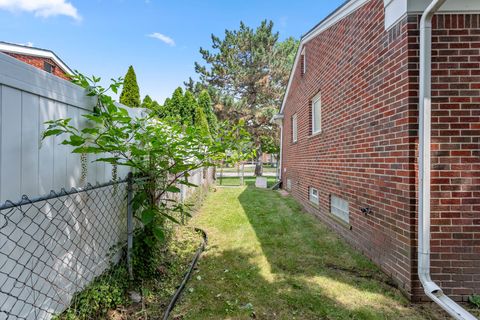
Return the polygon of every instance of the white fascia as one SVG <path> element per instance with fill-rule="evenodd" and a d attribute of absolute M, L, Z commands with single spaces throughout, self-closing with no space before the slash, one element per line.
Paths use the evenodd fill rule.
<path fill-rule="evenodd" d="M 72 75 L 73 71 L 57 56 L 51 51 L 47 50 L 24 46 L 7 43 L 0 42 L 0 52 L 6 52 L 10 53 L 19 54 L 44 58 L 48 58 L 52 60 L 66 73 Z"/>

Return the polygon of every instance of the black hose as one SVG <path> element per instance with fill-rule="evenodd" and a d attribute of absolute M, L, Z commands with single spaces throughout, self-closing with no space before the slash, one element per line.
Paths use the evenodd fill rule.
<path fill-rule="evenodd" d="M 163 320 L 167 320 L 175 306 L 192 274 L 201 254 L 205 249 L 208 242 L 208 238 L 206 233 L 203 229 L 195 228 L 195 231 L 202 234 L 203 241 L 197 250 L 188 270 L 187 271 L 180 285 L 177 289 L 172 298 L 167 308 L 163 317 Z"/>

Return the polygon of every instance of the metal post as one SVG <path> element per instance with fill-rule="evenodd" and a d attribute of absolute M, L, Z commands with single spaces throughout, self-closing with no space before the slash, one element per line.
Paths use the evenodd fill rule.
<path fill-rule="evenodd" d="M 133 245 L 133 202 L 132 204 L 133 196 L 133 176 L 132 172 L 129 172 L 127 180 L 127 214 L 127 267 L 130 279 L 133 280 L 133 270 L 131 257 Z"/>

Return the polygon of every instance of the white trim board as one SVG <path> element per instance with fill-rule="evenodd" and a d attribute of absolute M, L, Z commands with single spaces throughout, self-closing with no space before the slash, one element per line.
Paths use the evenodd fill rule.
<path fill-rule="evenodd" d="M 62 70 L 68 74 L 73 74 L 73 72 L 56 54 L 49 50 L 47 50 L 36 48 L 1 42 L 0 43 L 0 52 L 5 52 L 17 54 L 21 54 L 29 56 L 33 56 L 37 57 L 48 58 L 54 61 Z"/>

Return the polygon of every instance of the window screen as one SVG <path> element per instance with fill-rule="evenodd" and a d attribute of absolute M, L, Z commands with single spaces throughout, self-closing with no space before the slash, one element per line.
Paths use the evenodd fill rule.
<path fill-rule="evenodd" d="M 337 217 L 343 221 L 347 223 L 349 223 L 349 205 L 348 201 L 334 195 L 331 195 L 330 199 L 331 211 L 332 214 Z"/>
<path fill-rule="evenodd" d="M 312 101 L 312 135 L 321 131 L 321 102 L 320 95 L 317 95 Z"/>
<path fill-rule="evenodd" d="M 292 117 L 292 140 L 293 142 L 297 142 L 298 137 L 297 128 L 297 114 L 294 114 Z"/>

